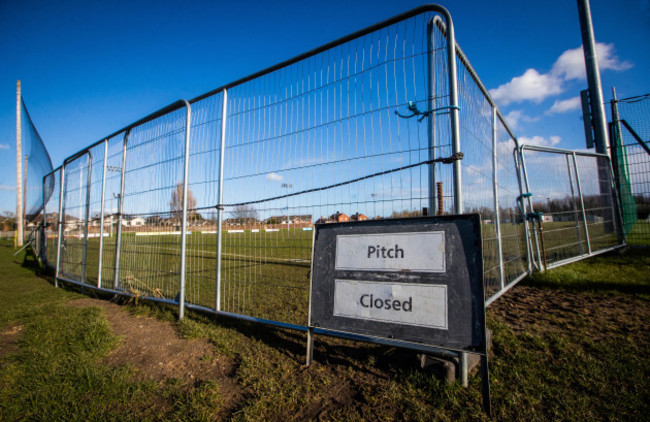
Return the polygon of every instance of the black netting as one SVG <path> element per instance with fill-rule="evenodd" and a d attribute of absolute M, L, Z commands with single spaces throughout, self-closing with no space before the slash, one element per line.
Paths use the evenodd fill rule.
<path fill-rule="evenodd" d="M 47 150 L 30 117 L 25 104 L 21 99 L 22 104 L 21 129 L 21 133 L 23 160 L 23 170 L 24 184 L 23 189 L 25 193 L 25 206 L 24 211 L 27 222 L 34 220 L 42 211 L 44 204 L 50 197 L 54 188 L 54 179 L 50 177 L 44 181 L 44 177 L 53 170 L 52 163 Z"/>

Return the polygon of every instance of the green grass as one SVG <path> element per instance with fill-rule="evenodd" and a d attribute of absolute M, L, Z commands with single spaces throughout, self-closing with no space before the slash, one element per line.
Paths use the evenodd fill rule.
<path fill-rule="evenodd" d="M 616 252 L 606 255 L 602 255 L 544 272 L 533 274 L 526 282 L 531 285 L 567 290 L 595 292 L 624 293 L 640 295 L 650 300 L 650 255 L 647 250 L 631 249 L 624 252 Z"/>
<path fill-rule="evenodd" d="M 9 243 L 0 243 L 0 290 L 4 296 L 0 312 L 0 330 L 18 326 L 23 327 L 18 342 L 7 353 L 0 353 L 0 420 L 217 420 L 364 420 L 488 420 L 481 407 L 480 378 L 472 378 L 469 388 L 450 386 L 418 368 L 413 352 L 344 340 L 316 337 L 315 365 L 304 369 L 305 334 L 190 312 L 182 322 L 174 322 L 175 308 L 149 303 L 127 307 L 134 313 L 152 316 L 174 323 L 185 338 L 207 338 L 215 347 L 215 353 L 235 362 L 230 379 L 242 393 L 234 407 L 224 410 L 219 379 L 182 387 L 176 379 L 158 383 L 134 381 L 129 367 L 112 369 L 101 365 L 101 358 L 117 344 L 100 309 L 68 307 L 65 302 L 80 295 L 74 292 L 54 288 L 49 280 L 36 277 L 30 259 L 12 258 Z M 493 412 L 496 420 L 542 421 L 549 420 L 642 420 L 648 417 L 650 398 L 649 330 L 650 300 L 648 296 L 650 256 L 646 251 L 628 251 L 625 255 L 610 254 L 538 274 L 513 290 L 536 289 L 552 293 L 549 297 L 569 295 L 577 302 L 594 303 L 593 309 L 611 313 L 619 306 L 626 306 L 630 316 L 604 318 L 595 314 L 585 314 L 580 308 L 550 312 L 529 323 L 519 322 L 519 330 L 492 309 L 488 309 L 488 324 L 493 332 L 494 344 L 490 357 Z"/>

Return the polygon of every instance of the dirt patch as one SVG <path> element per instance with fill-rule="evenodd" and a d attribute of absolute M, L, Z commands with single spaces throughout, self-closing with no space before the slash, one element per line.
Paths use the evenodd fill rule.
<path fill-rule="evenodd" d="M 578 328 L 596 341 L 609 337 L 614 333 L 633 333 L 648 332 L 646 323 L 650 318 L 650 307 L 647 300 L 629 295 L 608 295 L 566 290 L 541 288 L 523 285 L 518 285 L 491 305 L 488 309 L 499 320 L 507 324 L 514 333 L 560 331 L 571 334 L 571 330 Z"/>
<path fill-rule="evenodd" d="M 17 324 L 6 327 L 0 334 L 0 358 L 8 354 L 17 350 L 17 343 L 24 329 L 22 325 Z"/>
<path fill-rule="evenodd" d="M 210 380 L 218 382 L 220 394 L 224 401 L 224 408 L 230 408 L 240 401 L 243 395 L 242 390 L 232 378 L 235 368 L 234 360 L 217 353 L 215 348 L 205 339 L 186 340 L 180 337 L 178 331 L 171 323 L 144 316 L 134 316 L 117 304 L 97 299 L 86 298 L 68 302 L 71 307 L 88 307 L 93 306 L 102 308 L 114 334 L 120 338 L 120 344 L 104 358 L 104 363 L 113 367 L 128 365 L 134 369 L 134 377 L 138 380 L 153 380 L 160 381 L 170 379 L 180 380 L 184 385 L 200 385 L 201 381 Z"/>

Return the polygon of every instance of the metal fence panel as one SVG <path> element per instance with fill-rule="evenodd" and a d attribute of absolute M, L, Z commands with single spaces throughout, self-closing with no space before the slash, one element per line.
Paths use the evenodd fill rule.
<path fill-rule="evenodd" d="M 56 169 L 45 177 L 43 183 L 47 186 L 52 186 L 52 192 L 49 198 L 45 203 L 44 214 L 45 218 L 44 221 L 45 225 L 44 229 L 45 237 L 45 248 L 42 255 L 45 265 L 54 268 L 56 265 L 58 254 L 59 211 L 61 182 L 60 177 L 61 173 L 61 169 Z"/>
<path fill-rule="evenodd" d="M 202 309 L 285 324 L 306 325 L 314 223 L 468 212 L 478 212 L 482 218 L 486 302 L 491 303 L 529 272 L 531 261 L 540 265 L 543 248 L 550 267 L 617 246 L 617 222 L 608 163 L 592 155 L 565 151 L 524 148 L 519 156 L 517 141 L 461 50 L 450 66 L 445 24 L 432 10 L 387 23 L 192 100 L 189 125 L 190 104 L 174 104 L 124 129 L 68 159 L 63 167 L 63 220 L 58 277 L 112 291 L 180 304 L 182 316 L 183 302 Z M 531 229 L 516 204 L 523 192 L 535 193 L 524 212 L 545 211 L 544 234 Z M 457 68 L 458 104 L 453 105 L 450 75 Z M 459 115 L 460 149 L 454 144 L 455 115 Z M 54 262 L 55 237 L 48 237 L 50 262 Z M 56 190 L 46 210 L 54 219 Z M 453 157 L 447 164 L 433 161 Z"/>
<path fill-rule="evenodd" d="M 527 213 L 533 216 L 536 223 L 530 225 L 530 235 L 536 251 L 536 263 L 539 268 L 548 268 L 610 249 L 621 244 L 619 233 L 618 211 L 614 199 L 613 182 L 609 158 L 603 155 L 527 145 L 523 145 L 519 151 L 524 165 L 524 172 L 526 191 L 533 195 L 527 200 Z"/>
<path fill-rule="evenodd" d="M 132 128 L 126 135 L 121 177 L 123 181 L 118 207 L 116 235 L 115 270 L 118 274 L 114 288 L 139 296 L 179 300 L 179 280 L 180 276 L 183 180 L 185 145 L 185 109 L 179 109 Z M 162 230 L 158 227 L 152 227 L 162 221 Z"/>

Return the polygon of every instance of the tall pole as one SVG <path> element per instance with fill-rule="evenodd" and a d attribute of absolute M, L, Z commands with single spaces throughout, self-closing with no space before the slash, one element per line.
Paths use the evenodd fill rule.
<path fill-rule="evenodd" d="M 21 131 L 21 81 L 17 79 L 16 98 L 16 194 L 16 229 L 17 233 L 16 240 L 16 247 L 23 247 L 23 191 L 22 186 L 23 182 L 22 169 L 22 158 Z"/>
<path fill-rule="evenodd" d="M 592 116 L 594 125 L 595 149 L 597 153 L 608 154 L 609 143 L 607 133 L 607 125 L 605 113 L 601 81 L 597 60 L 596 45 L 591 16 L 590 6 L 588 0 L 577 0 L 582 37 L 585 62 L 588 84 L 591 100 Z"/>
<path fill-rule="evenodd" d="M 590 5 L 588 0 L 577 0 L 582 37 L 586 70 L 591 102 L 591 111 L 593 124 L 596 152 L 610 156 L 608 134 L 601 82 L 597 58 L 595 37 L 591 17 Z M 611 179 L 609 172 L 609 164 L 604 158 L 597 158 L 600 199 L 605 231 L 612 232 L 615 228 L 615 217 L 609 209 L 614 200 Z M 588 246 L 590 240 L 587 236 Z"/>

